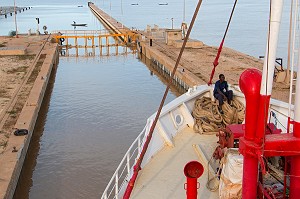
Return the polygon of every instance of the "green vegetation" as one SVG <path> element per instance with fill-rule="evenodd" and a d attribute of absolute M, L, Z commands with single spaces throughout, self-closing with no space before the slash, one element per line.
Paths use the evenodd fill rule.
<path fill-rule="evenodd" d="M 35 55 L 18 55 L 16 56 L 18 60 L 28 60 L 26 59 L 33 60 L 35 56 Z"/>
<path fill-rule="evenodd" d="M 16 31 L 12 30 L 13 31 L 10 31 L 8 35 L 11 37 L 16 36 Z"/>
<path fill-rule="evenodd" d="M 7 111 L 7 113 L 9 113 L 11 115 L 16 115 L 18 113 L 14 110 L 10 110 L 12 111 Z"/>
<path fill-rule="evenodd" d="M 31 74 L 27 82 L 27 84 L 29 84 L 35 81 L 35 80 L 38 75 L 38 73 L 39 73 L 42 66 L 45 58 L 46 56 L 46 54 L 42 54 L 41 53 L 40 58 Z"/>
<path fill-rule="evenodd" d="M 12 74 L 16 73 L 25 72 L 27 71 L 28 66 L 20 66 L 22 67 L 15 68 L 7 71 L 8 74 Z"/>

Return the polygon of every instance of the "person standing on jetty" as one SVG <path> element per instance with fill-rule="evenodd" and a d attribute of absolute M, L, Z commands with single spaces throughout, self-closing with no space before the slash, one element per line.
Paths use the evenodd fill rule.
<path fill-rule="evenodd" d="M 224 74 L 220 74 L 219 76 L 219 80 L 215 83 L 214 92 L 213 91 L 214 96 L 219 102 L 219 110 L 221 114 L 223 114 L 222 105 L 224 104 L 224 100 L 228 102 L 229 106 L 230 105 L 233 98 L 233 92 L 232 90 L 228 90 L 228 85 L 226 80 L 225 82 L 225 78 Z"/>

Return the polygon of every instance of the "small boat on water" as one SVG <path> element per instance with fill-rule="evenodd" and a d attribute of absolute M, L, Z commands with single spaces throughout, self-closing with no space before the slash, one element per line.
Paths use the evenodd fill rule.
<path fill-rule="evenodd" d="M 168 5 L 168 3 L 160 3 L 157 5 Z"/>
<path fill-rule="evenodd" d="M 87 24 L 83 24 L 79 23 L 80 24 L 71 24 L 71 26 L 87 26 Z"/>
<path fill-rule="evenodd" d="M 72 25 L 71 23 L 71 26 L 87 26 L 87 24 L 81 23 L 76 23 L 74 20 Z"/>
<path fill-rule="evenodd" d="M 140 5 L 137 3 L 133 3 L 130 5 Z"/>
<path fill-rule="evenodd" d="M 234 92 L 234 100 L 230 105 L 225 103 L 222 115 L 218 110 L 213 94 L 214 85 L 203 85 L 195 86 L 171 102 L 163 106 L 163 99 L 160 108 L 156 113 L 149 117 L 144 128 L 134 141 L 125 154 L 103 193 L 102 199 L 114 198 L 159 199 L 179 199 L 186 198 L 191 199 L 202 198 L 209 199 L 220 198 L 224 199 L 237 198 L 249 199 L 264 198 L 274 199 L 285 198 L 295 199 L 300 198 L 300 76 L 299 69 L 295 80 L 293 70 L 296 66 L 291 69 L 290 99 L 288 103 L 271 98 L 276 57 L 276 52 L 283 5 L 283 0 L 271 0 L 270 18 L 266 52 L 262 72 L 256 69 L 246 69 L 239 78 L 239 86 L 229 86 Z M 300 53 L 300 49 L 292 49 L 295 56 L 291 59 L 298 60 Z M 300 23 L 297 18 L 297 8 L 294 14 L 295 23 Z M 292 41 L 293 46 L 298 41 Z M 295 25 L 295 29 L 299 26 Z"/>

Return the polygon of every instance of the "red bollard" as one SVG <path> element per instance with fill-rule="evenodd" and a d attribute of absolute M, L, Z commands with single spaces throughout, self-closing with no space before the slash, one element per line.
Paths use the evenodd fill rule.
<path fill-rule="evenodd" d="M 187 196 L 187 199 L 197 199 L 197 190 L 200 186 L 200 184 L 198 188 L 197 185 L 198 184 L 197 179 L 203 174 L 204 170 L 203 165 L 197 161 L 192 161 L 188 163 L 187 163 L 184 168 L 184 173 L 187 178 L 187 183 L 185 183 L 185 187 Z"/>

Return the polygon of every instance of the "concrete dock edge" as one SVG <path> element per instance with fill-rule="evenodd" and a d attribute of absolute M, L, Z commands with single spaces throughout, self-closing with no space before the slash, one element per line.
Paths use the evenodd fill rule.
<path fill-rule="evenodd" d="M 15 128 L 20 129 L 27 129 L 29 133 L 25 136 L 15 136 L 9 141 L 6 149 L 6 153 L 3 154 L 5 161 L 2 166 L 5 169 L 1 172 L 5 173 L 6 178 L 0 180 L 1 190 L 7 190 L 0 194 L 0 198 L 9 199 L 13 198 L 14 194 L 23 165 L 31 139 L 32 135 L 39 112 L 50 77 L 53 67 L 57 66 L 59 58 L 58 44 L 48 44 L 53 46 L 41 53 L 46 55 L 45 59 L 43 63 L 24 106 L 15 125 Z M 10 153 L 13 149 L 15 146 L 18 151 L 17 153 Z"/>
<path fill-rule="evenodd" d="M 167 73 L 171 74 L 175 65 L 175 61 L 169 58 L 164 54 L 160 52 L 148 45 L 148 43 L 143 41 L 140 41 L 138 47 L 138 52 L 139 52 L 146 56 L 146 58 L 150 60 L 156 64 L 161 66 L 162 70 L 163 70 Z M 202 83 L 198 77 L 191 72 L 182 66 L 180 64 L 174 76 L 174 80 L 180 85 L 187 90 L 189 88 L 198 85 Z"/>

